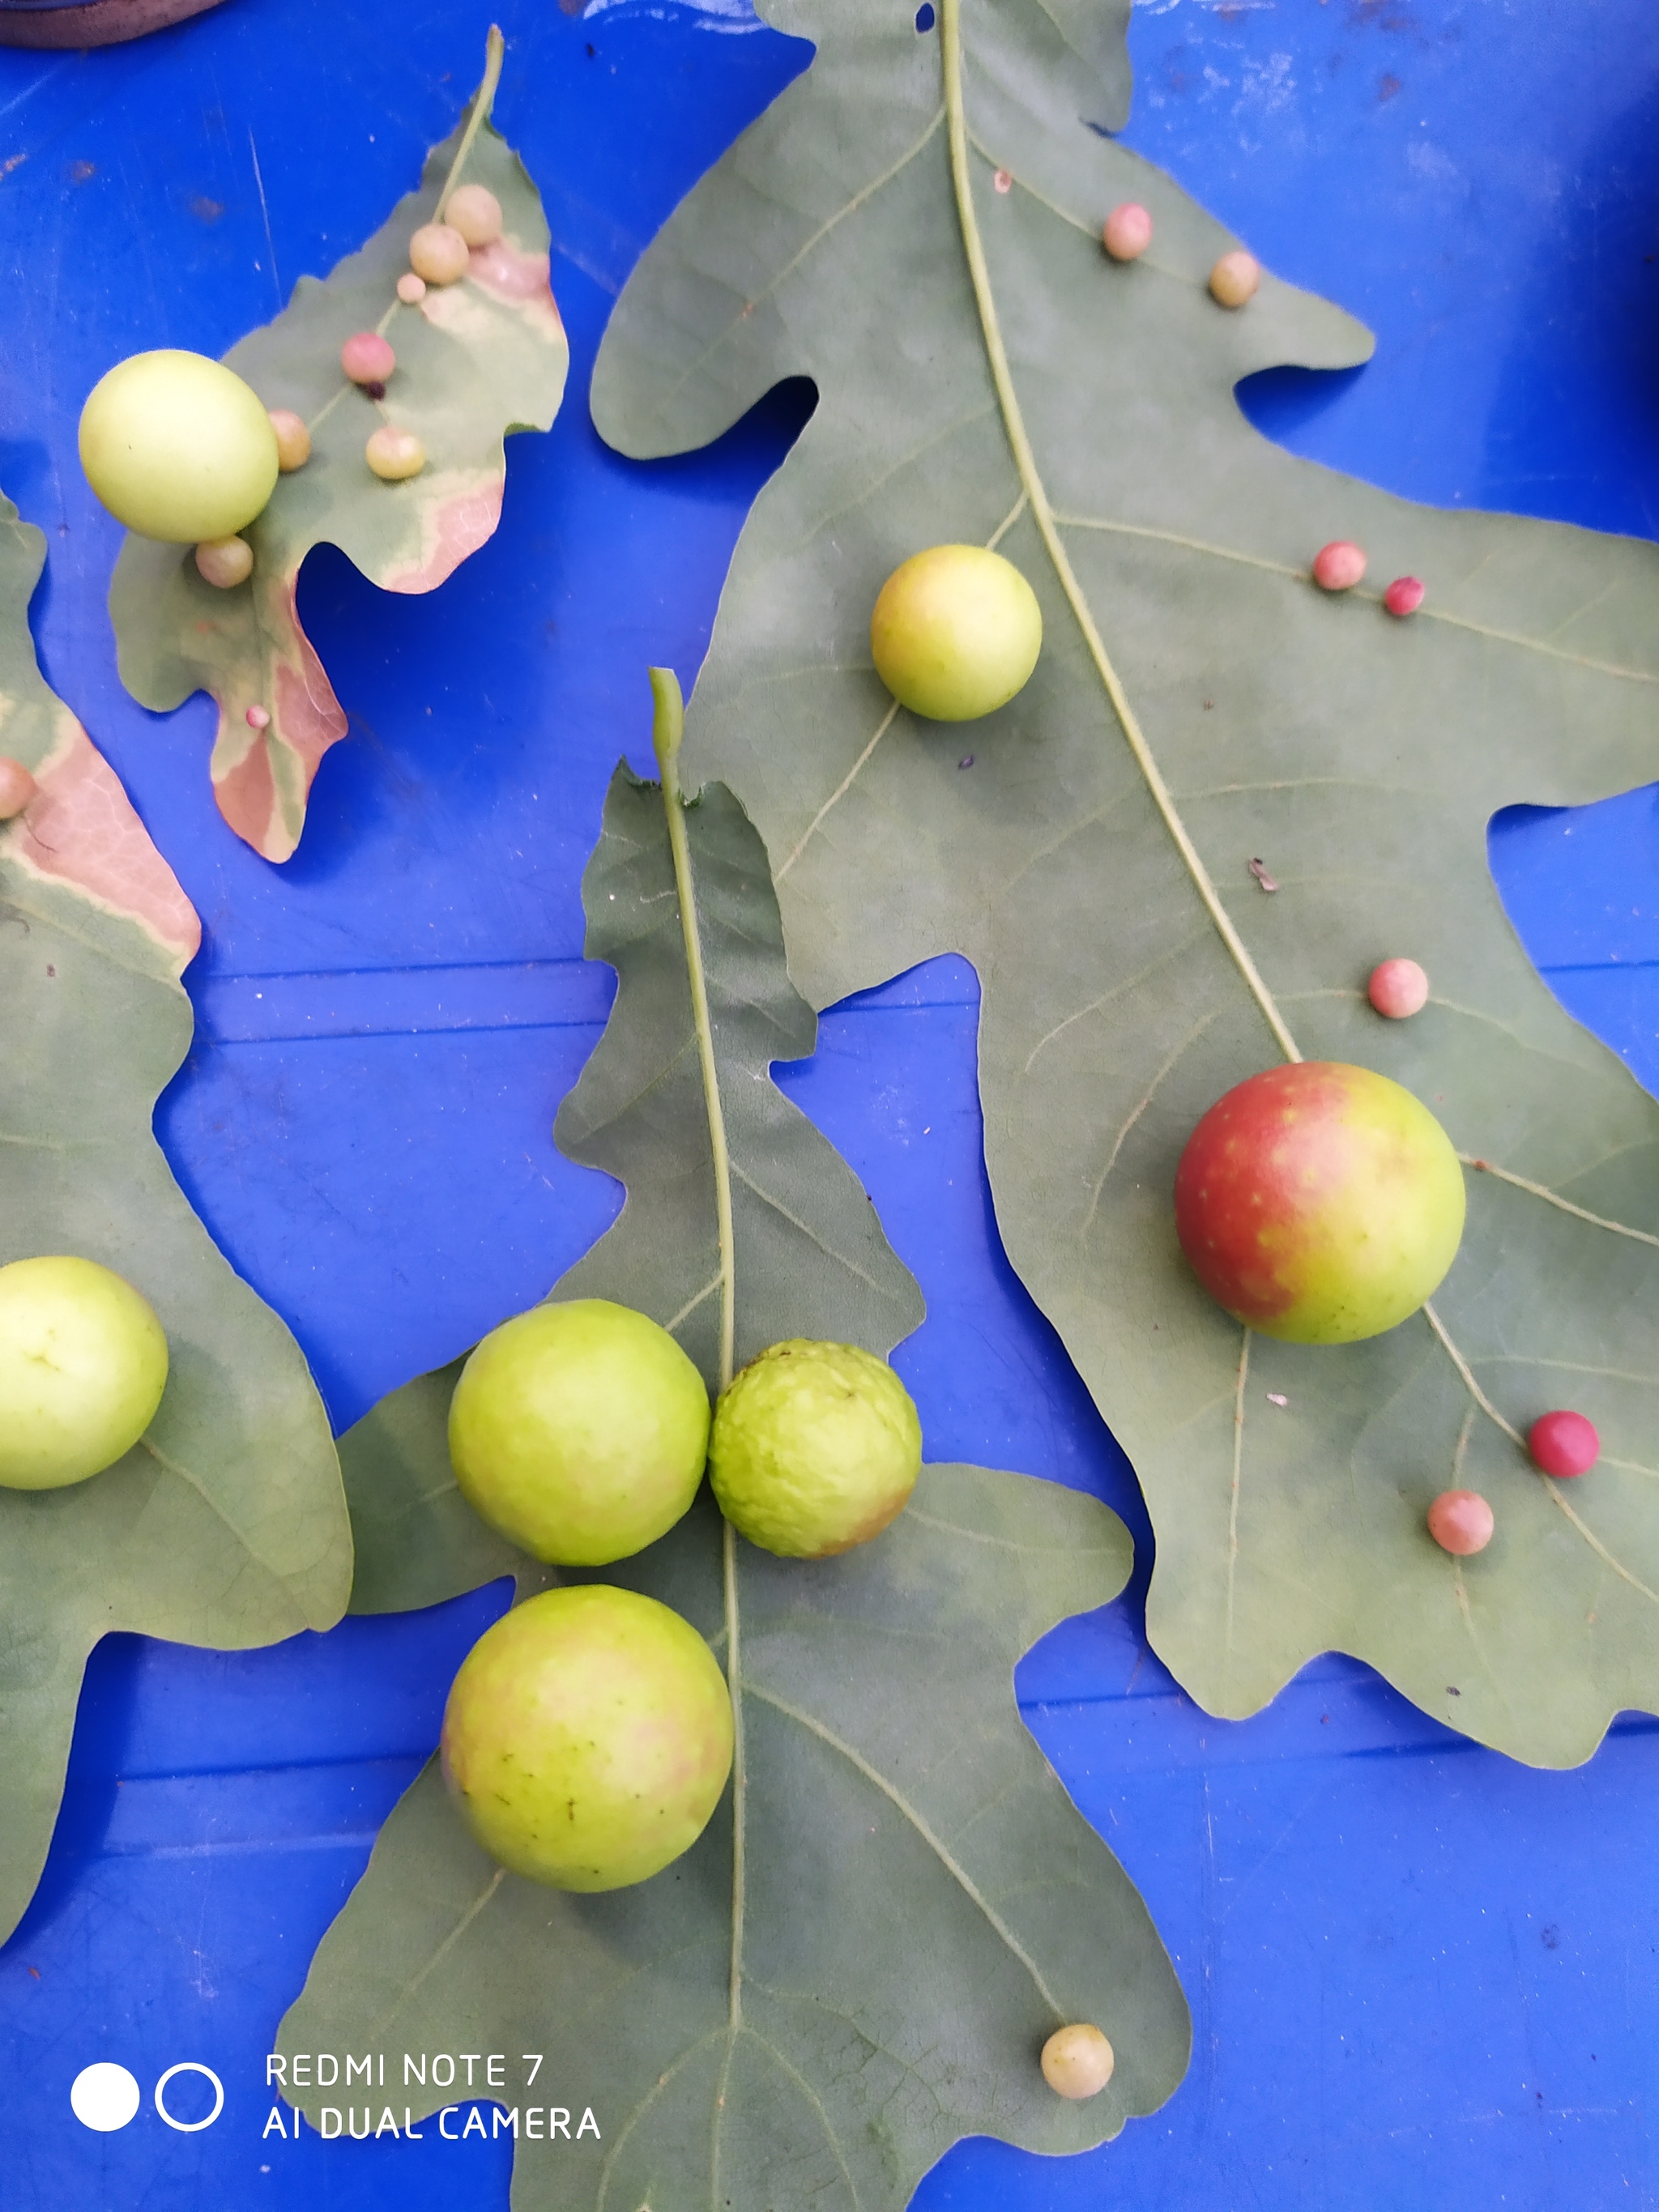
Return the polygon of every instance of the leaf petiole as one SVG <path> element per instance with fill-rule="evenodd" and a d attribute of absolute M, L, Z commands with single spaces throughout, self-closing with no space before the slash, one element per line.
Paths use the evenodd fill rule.
<path fill-rule="evenodd" d="M 465 164 L 481 127 L 490 117 L 504 60 L 504 39 L 499 26 L 491 24 L 487 35 L 486 69 L 473 102 L 471 113 L 435 207 L 433 220 L 441 222 L 447 203 L 459 179 Z"/>
<path fill-rule="evenodd" d="M 730 1158 L 720 1097 L 692 868 L 677 763 L 684 734 L 684 697 L 674 671 L 653 667 L 648 671 L 654 703 L 653 744 L 659 774 L 679 908 L 707 1115 L 715 1191 L 720 1296 L 720 1389 L 730 1386 L 735 1368 L 735 1251 Z M 742 1948 L 744 1904 L 745 1762 L 740 1667 L 740 1628 L 735 1530 L 728 1522 L 723 1528 L 723 1571 L 727 1676 L 733 1712 L 732 1808 L 732 1883 L 728 2037 L 733 2038 L 741 2027 Z"/>

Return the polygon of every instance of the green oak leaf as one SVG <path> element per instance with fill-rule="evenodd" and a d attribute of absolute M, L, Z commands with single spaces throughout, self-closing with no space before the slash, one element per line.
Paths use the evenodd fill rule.
<path fill-rule="evenodd" d="M 247 1648 L 334 1623 L 344 1608 L 351 1577 L 351 1540 L 336 1455 L 325 1412 L 291 1334 L 220 1255 L 175 1182 L 150 1129 L 154 1102 L 186 1056 L 193 1023 L 179 977 L 200 939 L 197 917 L 112 772 L 37 671 L 26 610 L 44 562 L 45 538 L 0 501 L 0 749 L 33 771 L 39 790 L 24 813 L 0 829 L 0 986 L 7 1012 L 7 1048 L 0 1057 L 0 1261 L 67 1252 L 101 1261 L 133 1283 L 155 1308 L 169 1341 L 170 1377 L 151 1429 L 118 1463 L 89 1480 L 53 1492 L 0 1491 L 0 1931 L 9 1934 L 32 1895 L 53 1832 L 87 1654 L 106 1632 L 125 1630 L 221 1649 Z"/>
<path fill-rule="evenodd" d="M 817 410 L 754 509 L 738 550 L 689 721 L 688 759 L 740 793 L 775 863 L 793 973 L 817 1006 L 952 948 L 979 969 L 987 1163 L 1005 1244 L 1135 1463 L 1158 1536 L 1150 1637 L 1182 1684 L 1213 1713 L 1254 1712 L 1313 1654 L 1340 1647 L 1462 1732 L 1538 1765 L 1583 1760 L 1620 1706 L 1659 1709 L 1659 1112 L 1620 1062 L 1554 1004 L 1508 925 L 1485 864 L 1487 821 L 1505 803 L 1581 804 L 1650 778 L 1659 757 L 1658 548 L 1556 526 L 1416 507 L 1276 451 L 1239 414 L 1234 384 L 1268 364 L 1352 365 L 1370 344 L 1350 318 L 1272 279 L 1241 313 L 1218 307 L 1205 280 L 1230 238 L 1165 177 L 1090 125 L 1121 114 L 1127 84 L 1121 48 L 1097 78 L 1044 0 L 942 0 L 930 35 L 898 0 L 765 0 L 768 21 L 817 43 L 817 59 L 683 204 L 634 274 L 601 348 L 592 404 L 606 439 L 635 456 L 680 452 L 716 435 L 782 377 L 814 377 Z M 1468 1232 L 1433 1308 L 1370 1344 L 1321 1351 L 1249 1338 L 1200 1292 L 1175 1243 L 1170 1191 L 1180 1149 L 1202 1111 L 1233 1083 L 1285 1054 L 1360 1061 L 1404 1082 L 1438 1114 L 1470 1168 Z M 941 730 L 896 708 L 871 668 L 866 625 L 880 581 L 910 551 L 936 541 L 994 542 L 1031 579 L 1045 610 L 1044 656 L 1024 694 L 977 726 Z M 1588 1412 L 1605 1439 L 1601 1466 L 1575 1485 L 1544 1480 L 1520 1442 L 1535 1415 L 1561 1403 Z M 1395 622 L 1371 587 L 1328 598 L 1310 582 L 1312 554 L 1339 537 L 1369 549 L 1372 578 L 1423 577 L 1423 611 Z M 1459 1564 L 1426 1537 L 1426 1505 L 1454 1482 L 1482 1489 L 1498 1515 L 1492 1547 Z M 1414 1020 L 1385 1023 L 1364 996 L 1370 966 L 1399 953 L 1424 963 L 1433 996 Z M 1103 255 L 1102 217 L 1127 198 L 1154 215 L 1151 251 L 1127 266 Z"/>
<path fill-rule="evenodd" d="M 346 718 L 298 619 L 295 592 L 304 556 L 318 543 L 337 544 L 376 586 L 402 593 L 430 592 L 492 535 L 499 520 L 505 479 L 504 435 L 516 429 L 550 428 L 562 395 L 569 349 L 549 284 L 549 232 L 534 183 L 487 120 L 502 56 L 500 33 L 492 31 L 486 76 L 454 136 L 428 155 L 421 182 L 365 246 L 337 264 L 325 281 L 302 276 L 283 313 L 237 343 L 225 358 L 270 407 L 289 409 L 307 421 L 313 443 L 310 461 L 282 478 L 262 515 L 243 532 L 256 556 L 251 580 L 228 591 L 204 582 L 189 550 L 128 536 L 109 593 L 124 683 L 146 708 L 170 711 L 199 689 L 210 692 L 221 711 L 211 769 L 217 802 L 231 827 L 270 861 L 289 859 L 301 837 L 310 785 L 324 752 L 346 733 Z M 470 271 L 454 286 L 430 288 L 418 305 L 400 305 L 394 287 L 408 266 L 408 241 L 459 183 L 486 185 L 503 208 L 503 238 L 471 253 Z M 392 342 L 398 365 L 378 403 L 343 377 L 339 349 L 349 336 L 377 328 Z M 416 432 L 427 452 L 423 472 L 399 483 L 377 479 L 363 458 L 368 436 L 385 420 Z"/>
<path fill-rule="evenodd" d="M 1065 1615 L 1114 1598 L 1133 1563 L 1127 1531 L 1102 1504 L 1056 1485 L 978 1468 L 933 1466 L 890 1531 L 832 1562 L 781 1561 L 737 1540 L 704 1492 L 682 1524 L 637 1558 L 571 1578 L 621 1583 L 671 1603 L 710 1639 L 737 1686 L 740 1747 L 732 1790 L 695 1850 L 649 1882 L 605 1895 L 567 1895 L 503 1872 L 471 1842 L 431 1765 L 394 1813 L 277 2038 L 287 2060 L 320 2051 L 383 2053 L 398 2113 L 430 2114 L 457 2093 L 405 2079 L 403 2055 L 467 2049 L 514 2053 L 490 2126 L 515 2131 L 514 2205 L 681 2212 L 898 2212 L 927 2169 L 963 2134 L 988 2133 L 1049 2153 L 1094 2145 L 1171 2094 L 1187 2064 L 1189 2023 L 1177 1983 L 1137 1893 L 1071 1802 L 1018 1717 L 1011 1674 L 1019 1655 Z M 816 1018 L 791 987 L 763 847 L 730 793 L 713 786 L 684 810 L 678 870 L 661 791 L 619 771 L 584 884 L 590 953 L 616 966 L 619 992 L 606 1032 L 557 1124 L 564 1148 L 624 1179 L 629 1195 L 617 1224 L 555 1289 L 640 1304 L 676 1329 L 715 1384 L 737 1357 L 788 1334 L 836 1334 L 882 1352 L 921 1318 L 921 1301 L 851 1171 L 768 1079 L 770 1060 L 812 1050 Z M 510 1571 L 524 1594 L 559 1578 L 483 1528 L 453 1488 L 443 1435 L 454 1368 L 393 1394 L 342 1443 L 358 1545 L 360 1610 L 427 1603 Z M 1091 2102 L 1068 2105 L 1046 2088 L 1036 2058 L 1053 2028 L 1079 2017 L 1101 2023 L 1118 2052 L 1110 2087 Z M 337 2129 L 349 2100 L 301 2066 L 292 2094 L 314 2126 Z M 548 2108 L 592 2106 L 599 2136 L 553 2141 Z M 702 1090 L 704 1050 L 714 1070 L 718 1137 Z M 732 1236 L 720 1232 L 721 1179 L 732 1196 Z M 544 2053 L 539 2093 L 518 2053 Z"/>

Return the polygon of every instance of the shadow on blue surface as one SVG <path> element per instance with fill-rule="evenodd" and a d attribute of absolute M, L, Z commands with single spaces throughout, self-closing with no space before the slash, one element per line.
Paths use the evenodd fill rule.
<path fill-rule="evenodd" d="M 805 58 L 743 12 L 614 5 L 580 21 L 514 0 L 500 119 L 544 186 L 574 362 L 570 401 L 550 437 L 515 441 L 500 535 L 429 600 L 385 599 L 327 552 L 304 573 L 303 613 L 353 720 L 354 741 L 328 756 L 299 860 L 275 872 L 224 833 L 207 790 L 207 708 L 148 717 L 120 692 L 101 605 L 116 539 L 74 469 L 75 411 L 101 368 L 143 344 L 220 349 L 378 222 L 475 77 L 489 9 L 462 0 L 402 10 L 395 40 L 365 0 L 238 0 L 176 33 L 94 57 L 0 58 L 0 170 L 10 230 L 0 275 L 0 477 L 52 549 L 33 617 L 47 671 L 116 763 L 206 923 L 196 1048 L 157 1117 L 174 1169 L 228 1253 L 300 1334 L 338 1424 L 536 1297 L 612 1218 L 617 1193 L 553 1150 L 551 1116 L 603 1024 L 611 982 L 581 961 L 578 880 L 616 755 L 648 757 L 647 662 L 696 669 L 742 515 L 811 404 L 800 387 L 775 396 L 707 454 L 637 469 L 598 444 L 582 398 L 611 296 L 675 198 Z M 1347 1659 L 1316 1662 L 1255 1722 L 1207 1720 L 1146 1650 L 1140 1608 L 1151 1540 L 1128 1467 L 1000 1250 L 981 1163 L 972 970 L 947 959 L 829 1013 L 817 1056 L 779 1078 L 855 1166 L 929 1297 L 928 1322 L 898 1353 L 934 1452 L 1052 1475 L 1106 1497 L 1136 1530 L 1140 1569 L 1124 1602 L 1059 1629 L 1019 1668 L 1019 1695 L 1039 1741 L 1145 1893 L 1194 2007 L 1194 2071 L 1165 2112 L 1092 2156 L 1056 2163 L 965 2144 L 922 2187 L 923 2212 L 1134 2206 L 1138 2212 L 1359 2212 L 1658 2205 L 1653 1724 L 1630 1720 L 1580 1772 L 1540 1777 L 1463 1744 Z M 1416 495 L 1651 531 L 1659 468 L 1659 143 L 1651 129 L 1659 19 L 1638 0 L 1514 14 L 1474 0 L 1358 0 L 1326 9 L 1155 0 L 1136 17 L 1137 108 L 1127 133 L 1295 280 L 1340 299 L 1379 331 L 1376 362 L 1347 376 L 1258 378 L 1241 396 L 1255 422 L 1297 450 Z M 502 2143 L 332 2143 L 270 2136 L 262 2054 L 388 1808 L 431 1747 L 450 1674 L 505 1596 L 499 1586 L 448 1606 L 234 1656 L 112 1638 L 90 1667 L 53 1858 L 29 1918 L 0 1958 L 0 2197 L 8 2212 L 195 2212 L 258 2206 L 484 2212 L 507 2201 Z M 1492 825 L 1492 861 L 1510 913 L 1561 1000 L 1659 1087 L 1659 872 L 1652 792 L 1565 815 L 1515 807 Z M 69 2118 L 69 2081 L 104 2057 L 154 2079 L 187 2057 L 223 2075 L 225 2113 L 200 2135 L 170 2132 L 148 2104 L 123 2134 L 93 2137 Z"/>

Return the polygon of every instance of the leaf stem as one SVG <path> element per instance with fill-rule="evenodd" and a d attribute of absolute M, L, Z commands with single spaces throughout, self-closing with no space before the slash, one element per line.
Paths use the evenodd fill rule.
<path fill-rule="evenodd" d="M 1178 811 L 1107 651 L 1060 537 L 1024 422 L 1004 343 L 973 200 L 963 95 L 960 0 L 940 0 L 941 51 L 952 181 L 959 222 L 991 372 L 1011 448 L 1047 551 L 1135 760 L 1206 909 L 1288 1060 L 1299 1061 L 1303 1056 L 1267 987 L 1224 907 Z"/>
<path fill-rule="evenodd" d="M 436 204 L 432 220 L 441 222 L 447 204 L 459 179 L 462 170 L 482 125 L 489 118 L 504 60 L 504 38 L 499 27 L 492 23 L 487 34 L 486 64 L 483 76 L 474 99 L 471 115 Z"/>
<path fill-rule="evenodd" d="M 653 667 L 649 672 L 654 704 L 653 742 L 659 772 L 678 901 L 704 1093 L 715 1189 L 720 1299 L 720 1389 L 730 1387 L 735 1368 L 735 1248 L 730 1158 L 725 1127 L 691 865 L 678 763 L 684 732 L 684 700 L 675 672 Z M 740 1629 L 735 1528 L 727 1522 L 723 1530 L 723 1572 L 727 1677 L 733 1714 L 732 1903 L 729 1987 L 729 2033 L 733 2035 L 741 2028 L 742 1950 L 745 1897 L 745 1763 L 740 1668 Z"/>

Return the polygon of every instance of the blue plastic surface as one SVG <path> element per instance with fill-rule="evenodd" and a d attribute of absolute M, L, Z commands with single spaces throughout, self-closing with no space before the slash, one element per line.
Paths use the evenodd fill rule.
<path fill-rule="evenodd" d="M 583 398 L 611 295 L 674 200 L 806 58 L 728 0 L 555 11 L 545 0 L 505 0 L 509 63 L 496 114 L 544 188 L 574 354 L 570 399 L 551 435 L 514 441 L 501 533 L 429 601 L 380 597 L 327 552 L 307 567 L 302 606 L 354 727 L 325 763 L 298 859 L 273 870 L 228 835 L 208 792 L 206 702 L 155 719 L 121 693 L 102 604 L 118 534 L 86 492 L 73 455 L 79 401 L 115 358 L 157 343 L 218 352 L 376 226 L 477 78 L 489 0 L 389 9 L 360 0 L 235 0 L 167 33 L 86 56 L 0 54 L 0 481 L 51 541 L 34 618 L 45 668 L 114 763 L 204 918 L 196 1048 L 157 1116 L 168 1156 L 223 1249 L 298 1331 L 338 1425 L 536 1297 L 611 1218 L 617 1194 L 554 1152 L 550 1121 L 605 1019 L 610 979 L 581 963 L 578 879 L 617 753 L 647 761 L 648 660 L 695 672 L 742 515 L 801 419 L 802 393 L 783 392 L 705 455 L 637 468 L 599 445 Z M 945 960 L 826 1016 L 817 1058 L 781 1078 L 860 1172 L 929 1298 L 929 1321 L 899 1355 L 934 1452 L 1055 1475 L 1103 1494 L 1136 1529 L 1142 1574 L 1121 1605 L 1058 1630 L 1020 1669 L 1021 1698 L 1042 1745 L 1141 1887 L 1178 1964 L 1195 2017 L 1194 2068 L 1170 2106 L 1089 2158 L 1047 2163 L 982 2142 L 958 2147 L 922 2186 L 921 2211 L 1456 2212 L 1659 2206 L 1659 1886 L 1653 1879 L 1659 1730 L 1634 1717 L 1577 1774 L 1537 1775 L 1460 1742 L 1346 1659 L 1316 1662 L 1255 1722 L 1218 1724 L 1193 1708 L 1145 1649 L 1140 1603 L 1150 1538 L 1127 1466 L 999 1250 L 980 1164 L 972 971 Z M 1378 331 L 1376 362 L 1340 378 L 1274 373 L 1241 395 L 1252 420 L 1297 450 L 1409 494 L 1653 533 L 1659 501 L 1659 14 L 1644 0 L 1153 0 L 1135 15 L 1136 106 L 1127 134 L 1291 278 L 1341 301 Z M 386 1812 L 432 1744 L 450 1672 L 503 1597 L 501 1591 L 233 1658 L 112 1638 L 90 1667 L 62 1823 L 39 1899 L 0 1961 L 0 2202 L 6 2212 L 488 2211 L 507 2202 L 506 2147 L 472 2141 L 328 2144 L 268 2136 L 262 2053 Z M 1659 1087 L 1659 890 L 1653 793 L 1543 815 L 1521 790 L 1492 838 L 1503 896 L 1554 989 Z M 125 2131 L 93 2136 L 70 2115 L 69 2081 L 104 2057 L 133 2069 L 147 2101 Z M 147 2092 L 179 2059 L 212 2065 L 227 2096 L 210 2129 L 168 2130 Z M 206 2112 L 199 2076 L 168 2091 L 179 2118 Z"/>

